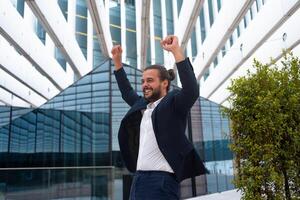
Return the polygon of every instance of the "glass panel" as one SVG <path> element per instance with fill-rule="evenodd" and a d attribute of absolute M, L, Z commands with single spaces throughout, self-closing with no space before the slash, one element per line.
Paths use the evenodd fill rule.
<path fill-rule="evenodd" d="M 78 43 L 85 58 L 87 58 L 87 11 L 86 2 L 82 0 L 77 0 L 76 9 L 76 38 Z"/>
<path fill-rule="evenodd" d="M 10 198 L 17 199 L 26 196 L 16 196 L 20 194 L 31 194 L 33 199 L 36 193 L 42 198 L 87 198 L 96 197 L 107 199 L 114 197 L 122 197 L 122 192 L 126 192 L 131 183 L 126 181 L 129 176 L 126 170 L 121 157 L 117 138 L 120 123 L 129 108 L 122 98 L 116 82 L 110 60 L 108 60 L 81 79 L 39 108 L 34 110 L 21 108 L 0 107 L 1 124 L 0 131 L 0 168 L 15 168 L 19 167 L 31 169 L 23 173 L 18 170 L 14 171 L 18 178 L 13 179 L 9 175 L 5 178 L 0 174 L 0 195 Z M 215 192 L 219 192 L 233 188 L 232 184 L 233 174 L 232 154 L 228 147 L 229 141 L 228 136 L 230 132 L 228 117 L 222 116 L 220 106 L 206 99 L 200 97 L 195 103 L 191 110 L 191 140 L 210 173 L 193 179 L 186 180 L 181 184 L 182 198 L 192 197 L 194 191 L 197 195 Z M 142 72 L 125 64 L 124 68 L 133 87 L 141 96 L 141 80 Z M 104 175 L 102 171 L 97 171 L 99 166 L 104 168 L 116 166 L 115 170 L 114 179 Z M 12 113 L 12 122 L 8 121 Z M 26 179 L 29 184 L 25 185 Z M 177 88 L 173 84 L 172 88 Z"/>
<path fill-rule="evenodd" d="M 180 14 L 181 9 L 183 2 L 183 0 L 177 0 L 177 5 L 178 15 L 177 16 L 181 15 Z"/>
<path fill-rule="evenodd" d="M 205 24 L 204 12 L 203 7 L 200 11 L 200 21 L 199 19 L 200 23 L 201 33 L 201 37 L 202 43 L 203 43 L 206 37 L 206 33 Z"/>
<path fill-rule="evenodd" d="M 38 37 L 42 42 L 45 46 L 46 35 L 46 32 L 42 26 L 37 19 L 36 24 L 36 33 Z"/>
<path fill-rule="evenodd" d="M 131 66 L 137 68 L 137 53 L 136 34 L 136 22 L 135 7 L 129 4 L 127 4 L 125 5 L 126 13 L 126 42 L 127 58 L 126 62 Z"/>
<path fill-rule="evenodd" d="M 121 29 L 120 12 L 120 4 L 116 2 L 112 1 L 109 2 L 110 9 L 110 13 L 109 11 L 110 17 L 110 30 L 112 38 L 114 44 L 121 44 Z"/>
<path fill-rule="evenodd" d="M 173 4 L 172 0 L 166 0 L 166 9 L 167 25 L 167 34 L 169 35 L 174 34 L 173 15 L 173 11 L 172 6 L 173 8 Z"/>
<path fill-rule="evenodd" d="M 196 33 L 195 28 L 194 28 L 192 32 L 191 39 L 192 53 L 192 60 L 193 62 L 196 57 L 198 52 L 197 47 Z"/>
<path fill-rule="evenodd" d="M 222 0 L 217 0 L 217 3 L 218 11 L 220 11 L 222 5 L 222 1 L 221 3 Z"/>
<path fill-rule="evenodd" d="M 0 197 L 5 199 L 24 200 L 53 199 L 108 199 L 114 199 L 114 195 L 122 192 L 120 188 L 113 188 L 115 170 L 111 168 L 93 167 L 95 168 L 80 168 L 46 169 L 43 168 L 15 170 L 0 170 Z"/>
<path fill-rule="evenodd" d="M 0 127 L 1 127 L 9 123 L 10 121 L 11 107 L 5 106 L 0 106 Z"/>
<path fill-rule="evenodd" d="M 213 1 L 212 3 L 213 0 L 208 0 L 208 4 L 209 14 L 208 12 L 209 16 L 210 25 L 211 27 L 214 22 L 214 18 L 213 5 L 212 6 Z"/>
<path fill-rule="evenodd" d="M 61 11 L 65 18 L 66 21 L 67 19 L 68 13 L 67 8 L 68 10 L 68 0 L 58 0 L 57 2 L 61 10 Z"/>
<path fill-rule="evenodd" d="M 221 114 L 221 106 L 208 100 L 200 97 L 200 103 L 196 102 L 192 109 L 191 114 L 192 118 L 193 138 L 194 144 L 198 152 L 200 152 L 200 157 L 205 161 L 205 165 L 210 173 L 196 178 L 196 182 L 197 194 L 201 194 L 210 193 L 220 192 L 234 188 L 234 187 L 231 181 L 233 178 L 233 173 L 232 162 L 233 156 L 228 146 L 230 142 L 228 137 L 229 131 L 229 122 L 228 117 Z M 207 186 L 203 188 L 203 184 Z M 197 120 L 200 116 L 202 118 Z"/>
<path fill-rule="evenodd" d="M 55 48 L 55 57 L 58 62 L 65 71 L 66 69 L 66 61 L 63 54 L 62 54 L 60 49 L 56 47 Z"/>

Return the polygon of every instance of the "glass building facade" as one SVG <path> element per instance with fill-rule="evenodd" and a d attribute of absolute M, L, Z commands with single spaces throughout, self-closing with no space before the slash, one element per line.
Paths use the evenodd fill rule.
<path fill-rule="evenodd" d="M 191 59 L 200 87 L 200 94 L 225 106 L 229 106 L 227 99 L 229 94 L 226 89 L 232 78 L 245 74 L 253 58 L 268 63 L 270 57 L 276 58 L 275 62 L 280 61 L 283 55 L 282 49 L 291 49 L 297 56 L 300 52 L 299 37 L 295 28 L 300 20 L 299 0 L 291 0 L 284 4 L 282 0 L 229 1 L 215 0 L 198 1 L 168 0 L 153 0 L 150 5 L 140 5 L 141 1 L 131 0 L 98 0 L 101 4 L 99 11 L 106 15 L 100 15 L 99 21 L 106 24 L 100 31 L 107 30 L 108 39 L 101 39 L 93 11 L 89 6 L 91 1 L 77 0 L 35 1 L 23 0 L 0 0 L 0 44 L 1 48 L 0 65 L 0 199 L 122 199 L 130 185 L 130 173 L 125 169 L 120 155 L 117 137 L 120 121 L 129 108 L 122 100 L 112 72 L 112 65 L 105 48 L 113 44 L 121 44 L 123 48 L 123 62 L 131 66 L 125 67 L 132 85 L 140 94 L 140 79 L 144 56 L 146 57 L 146 65 L 155 64 L 162 64 L 171 69 L 174 64 L 169 54 L 162 51 L 159 41 L 168 34 L 175 34 L 186 39 L 184 53 Z M 190 113 L 186 134 L 193 143 L 210 173 L 205 175 L 183 181 L 181 185 L 182 198 L 214 193 L 232 189 L 233 169 L 233 156 L 228 147 L 230 131 L 228 118 L 222 115 L 220 106 L 200 96 Z M 149 9 L 149 31 L 145 33 L 141 31 L 142 27 L 140 15 L 144 9 Z M 140 52 L 144 43 L 147 50 L 146 56 Z M 198 9 L 195 15 L 185 15 L 193 12 L 185 11 Z M 85 77 L 86 72 L 95 69 Z M 73 85 L 65 89 L 72 81 Z M 189 28 L 188 22 L 194 27 Z M 147 45 L 143 42 L 146 37 Z"/>
<path fill-rule="evenodd" d="M 131 174 L 125 169 L 120 155 L 117 137 L 120 122 L 130 107 L 122 99 L 113 72 L 113 66 L 111 60 L 106 61 L 42 106 L 36 109 L 0 106 L 0 197 L 6 199 L 114 199 L 125 199 L 129 191 Z M 205 175 L 186 180 L 181 183 L 181 193 L 183 198 L 224 191 L 234 188 L 231 182 L 233 177 L 232 154 L 228 149 L 229 139 L 229 125 L 228 118 L 221 115 L 220 106 L 200 97 L 191 110 L 186 133 L 195 146 L 210 173 Z M 125 65 L 125 70 L 134 89 L 141 95 L 141 72 L 135 68 Z"/>

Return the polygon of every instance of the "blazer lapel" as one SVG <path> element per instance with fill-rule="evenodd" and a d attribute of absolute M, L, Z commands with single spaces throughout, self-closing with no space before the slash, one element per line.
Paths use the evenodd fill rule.
<path fill-rule="evenodd" d="M 135 103 L 127 113 L 124 118 L 124 119 L 126 118 L 131 114 L 139 110 L 146 109 L 148 102 L 143 98 L 142 98 L 136 103 Z"/>

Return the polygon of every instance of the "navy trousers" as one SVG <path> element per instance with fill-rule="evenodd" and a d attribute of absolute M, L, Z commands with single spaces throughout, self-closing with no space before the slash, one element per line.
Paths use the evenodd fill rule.
<path fill-rule="evenodd" d="M 180 185 L 178 181 L 176 180 L 175 175 L 167 172 L 159 171 L 137 171 L 134 176 L 131 188 L 130 195 L 130 200 L 179 200 L 180 198 Z"/>

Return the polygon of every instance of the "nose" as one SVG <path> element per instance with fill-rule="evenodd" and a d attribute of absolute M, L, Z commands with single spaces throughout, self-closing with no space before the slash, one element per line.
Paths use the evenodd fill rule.
<path fill-rule="evenodd" d="M 147 85 L 147 83 L 145 82 L 143 83 L 142 84 L 142 89 L 144 89 Z"/>

